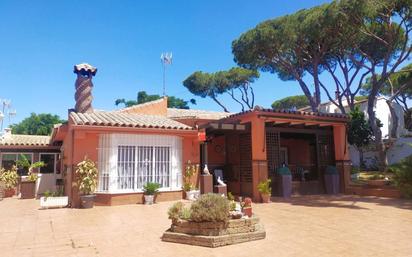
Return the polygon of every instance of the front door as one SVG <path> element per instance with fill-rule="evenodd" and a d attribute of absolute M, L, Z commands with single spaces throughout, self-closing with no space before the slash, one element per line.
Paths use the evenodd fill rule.
<path fill-rule="evenodd" d="M 37 185 L 37 194 L 43 194 L 47 191 L 54 192 L 56 191 L 56 179 L 60 178 L 60 174 L 57 174 L 59 169 L 58 164 L 59 154 L 55 153 L 40 153 L 39 160 L 45 163 L 45 166 L 40 168 L 39 174 L 40 172 L 40 174 Z"/>
<path fill-rule="evenodd" d="M 252 154 L 251 141 L 251 137 L 250 133 L 246 134 L 241 134 L 239 137 L 240 162 L 240 190 L 241 196 L 253 196 L 252 170 Z"/>

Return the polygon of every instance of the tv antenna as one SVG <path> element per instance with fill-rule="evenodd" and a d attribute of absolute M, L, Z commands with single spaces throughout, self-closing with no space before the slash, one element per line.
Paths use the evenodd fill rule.
<path fill-rule="evenodd" d="M 162 64 L 163 72 L 163 96 L 166 96 L 166 69 L 167 65 L 171 65 L 172 63 L 172 52 L 168 53 L 166 52 L 161 54 L 160 59 Z"/>

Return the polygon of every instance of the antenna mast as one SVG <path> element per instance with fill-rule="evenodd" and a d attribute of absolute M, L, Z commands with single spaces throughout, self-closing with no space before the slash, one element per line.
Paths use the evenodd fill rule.
<path fill-rule="evenodd" d="M 162 64 L 163 72 L 163 96 L 166 96 L 166 69 L 167 65 L 171 65 L 172 63 L 172 52 L 168 53 L 166 52 L 161 54 L 160 59 Z"/>

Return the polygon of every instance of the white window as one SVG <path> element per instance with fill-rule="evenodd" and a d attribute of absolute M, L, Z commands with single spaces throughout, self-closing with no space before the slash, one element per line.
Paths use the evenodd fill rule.
<path fill-rule="evenodd" d="M 144 185 L 149 182 L 160 183 L 162 191 L 173 190 L 180 190 L 181 186 L 182 167 L 181 156 L 181 138 L 174 136 L 152 135 L 105 134 L 100 136 L 99 149 L 99 183 L 98 190 L 101 192 L 141 192 Z"/>
<path fill-rule="evenodd" d="M 0 156 L 1 162 L 0 160 L 1 167 L 7 170 L 11 169 L 13 165 L 16 165 L 17 161 L 22 159 L 25 158 L 29 161 L 30 165 L 33 161 L 33 153 L 2 153 Z M 28 169 L 26 168 L 19 168 L 18 171 L 19 175 L 23 176 L 28 174 Z"/>

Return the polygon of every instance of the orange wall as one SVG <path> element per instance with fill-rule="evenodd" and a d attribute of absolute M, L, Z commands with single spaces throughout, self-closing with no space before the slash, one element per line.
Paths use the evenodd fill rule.
<path fill-rule="evenodd" d="M 167 98 L 165 97 L 160 101 L 150 102 L 150 103 L 138 105 L 126 108 L 119 110 L 120 112 L 127 113 L 135 114 L 150 115 L 156 115 L 167 116 Z"/>
<path fill-rule="evenodd" d="M 282 139 L 281 137 L 280 144 L 281 142 L 281 147 L 287 147 L 288 151 L 288 164 L 298 164 L 302 165 L 309 164 L 313 164 L 315 160 L 311 160 L 310 151 L 310 146 L 308 141 L 307 140 L 299 139 Z"/>

